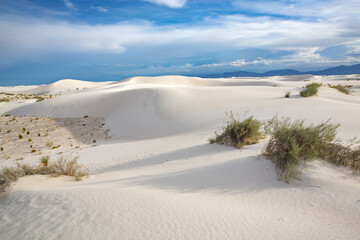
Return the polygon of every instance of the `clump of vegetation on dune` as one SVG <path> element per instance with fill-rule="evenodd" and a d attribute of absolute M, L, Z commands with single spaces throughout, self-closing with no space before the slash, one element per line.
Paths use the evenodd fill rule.
<path fill-rule="evenodd" d="M 270 139 L 265 148 L 263 154 L 274 162 L 279 175 L 287 182 L 299 176 L 299 166 L 305 161 L 310 161 L 319 157 L 323 157 L 326 146 L 334 141 L 336 136 L 336 131 L 339 125 L 332 124 L 328 121 L 322 124 L 305 126 L 304 121 L 297 121 L 291 122 L 289 118 L 281 118 L 275 117 L 266 122 L 265 132 L 270 135 Z"/>
<path fill-rule="evenodd" d="M 4 192 L 11 184 L 16 181 L 20 178 L 24 176 L 31 175 L 49 175 L 53 177 L 64 175 L 68 176 L 72 176 L 78 181 L 82 180 L 82 177 L 88 176 L 88 170 L 81 165 L 77 163 L 78 157 L 66 157 L 62 156 L 54 161 L 50 161 L 50 156 L 44 156 L 39 159 L 40 163 L 36 168 L 26 164 L 21 164 L 17 163 L 16 167 L 4 167 L 0 174 L 0 192 Z"/>
<path fill-rule="evenodd" d="M 354 86 L 350 85 L 340 85 L 342 84 L 334 85 L 328 84 L 329 87 L 332 88 L 336 89 L 341 92 L 348 95 L 349 93 L 350 95 L 350 89 Z"/>
<path fill-rule="evenodd" d="M 242 121 L 235 119 L 232 112 L 226 114 L 228 118 L 226 127 L 223 128 L 223 132 L 220 134 L 214 133 L 216 134 L 215 138 L 211 138 L 208 140 L 210 144 L 215 143 L 228 145 L 233 146 L 237 148 L 241 148 L 246 145 L 256 144 L 261 139 L 264 137 L 260 130 L 262 123 L 256 119 L 252 116 Z"/>
<path fill-rule="evenodd" d="M 318 88 L 322 86 L 322 84 L 320 83 L 311 83 L 306 85 L 304 90 L 300 91 L 300 95 L 303 97 L 307 97 L 316 95 L 318 92 Z"/>
<path fill-rule="evenodd" d="M 355 144 L 342 145 L 336 137 L 337 130 L 340 124 L 332 124 L 329 120 L 323 123 L 316 125 L 305 125 L 304 121 L 291 121 L 290 118 L 282 118 L 274 117 L 266 123 L 265 132 L 270 135 L 270 139 L 265 148 L 263 154 L 274 162 L 279 176 L 288 183 L 293 179 L 299 179 L 300 172 L 299 168 L 306 162 L 319 158 L 326 160 L 337 165 L 349 167 L 355 171 L 360 173 L 360 147 Z"/>
<path fill-rule="evenodd" d="M 264 137 L 260 130 L 262 126 L 265 133 L 270 137 L 264 149 L 262 154 L 274 163 L 279 177 L 288 183 L 294 179 L 300 179 L 301 167 L 309 161 L 320 158 L 341 166 L 349 167 L 356 172 L 360 173 L 360 146 L 353 140 L 350 144 L 342 145 L 336 136 L 337 130 L 340 125 L 331 123 L 330 120 L 316 125 L 314 124 L 306 125 L 304 121 L 297 120 L 292 122 L 290 118 L 282 117 L 275 117 L 263 123 L 257 120 L 253 117 L 248 118 L 243 121 L 236 120 L 231 112 L 228 115 L 229 119 L 221 134 L 216 134 L 215 138 L 210 138 L 208 142 L 230 145 L 239 148 L 249 144 L 254 144 Z"/>

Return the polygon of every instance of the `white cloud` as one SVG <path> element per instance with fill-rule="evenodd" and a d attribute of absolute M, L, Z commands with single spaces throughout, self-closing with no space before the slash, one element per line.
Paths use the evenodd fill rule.
<path fill-rule="evenodd" d="M 172 8 L 180 8 L 184 6 L 186 2 L 186 0 L 144 0 L 158 5 L 162 5 Z"/>
<path fill-rule="evenodd" d="M 292 1 L 284 0 L 275 0 L 271 1 L 265 0 L 233 0 L 234 6 L 235 6 L 241 9 L 256 12 L 268 14 L 277 14 L 287 16 L 306 17 L 310 17 L 321 21 L 324 19 L 341 20 L 339 19 L 359 18 L 360 1 L 356 0 L 296 0 Z"/>
<path fill-rule="evenodd" d="M 225 49 L 234 51 L 249 48 L 259 48 L 277 51 L 282 50 L 295 51 L 299 53 L 298 58 L 303 60 L 319 58 L 318 51 L 331 46 L 344 45 L 358 49 L 359 39 L 356 34 L 348 34 L 354 31 L 355 25 L 339 22 L 326 21 L 312 22 L 301 20 L 291 20 L 266 17 L 249 17 L 238 15 L 236 16 L 225 16 L 213 19 L 206 19 L 203 23 L 193 26 L 184 25 L 158 26 L 148 22 L 139 22 L 132 24 L 128 22 L 108 25 L 95 25 L 79 24 L 57 21 L 47 21 L 29 18 L 25 20 L 4 16 L 0 18 L 0 50 L 1 54 L 0 62 L 19 61 L 37 56 L 62 53 L 103 53 L 120 54 L 125 52 L 128 48 L 134 49 L 138 48 L 147 49 L 148 54 L 156 56 L 160 54 L 166 58 L 179 58 L 179 47 L 186 49 L 180 53 L 185 58 L 200 53 L 209 52 L 221 54 Z M 233 64 L 242 65 L 241 61 Z"/>
<path fill-rule="evenodd" d="M 77 10 L 74 5 L 70 0 L 64 0 L 64 3 L 67 8 L 71 10 L 76 11 Z"/>
<path fill-rule="evenodd" d="M 108 12 L 108 9 L 105 8 L 100 6 L 93 6 L 90 8 L 97 10 L 99 12 L 103 13 Z"/>

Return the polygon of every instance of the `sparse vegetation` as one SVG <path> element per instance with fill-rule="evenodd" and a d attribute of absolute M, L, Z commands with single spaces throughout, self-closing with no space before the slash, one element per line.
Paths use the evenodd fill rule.
<path fill-rule="evenodd" d="M 47 167 L 50 159 L 50 156 L 43 156 L 40 158 L 40 162 L 43 166 Z"/>
<path fill-rule="evenodd" d="M 287 182 L 289 182 L 293 179 L 299 179 L 299 166 L 316 158 L 322 158 L 334 162 L 336 160 L 330 160 L 330 157 L 334 159 L 336 158 L 334 154 L 330 152 L 331 148 L 330 146 L 342 146 L 335 143 L 336 132 L 339 125 L 337 124 L 332 124 L 328 121 L 317 125 L 313 125 L 305 126 L 304 121 L 297 121 L 291 122 L 289 118 L 281 118 L 275 117 L 268 121 L 264 131 L 270 135 L 270 139 L 264 150 L 263 154 L 274 162 L 279 175 L 283 179 Z"/>
<path fill-rule="evenodd" d="M 18 135 L 19 139 L 22 139 L 24 137 L 20 134 Z"/>
<path fill-rule="evenodd" d="M 215 143 L 228 145 L 233 146 L 237 148 L 241 148 L 246 145 L 256 144 L 259 140 L 263 138 L 263 134 L 261 133 L 260 129 L 262 125 L 260 121 L 257 120 L 252 116 L 242 121 L 236 120 L 234 117 L 232 112 L 226 114 L 228 118 L 227 122 L 227 126 L 223 128 L 223 132 L 219 136 L 216 132 L 215 138 L 211 138 L 208 140 L 210 144 Z"/>
<path fill-rule="evenodd" d="M 17 181 L 21 177 L 29 175 L 49 175 L 54 177 L 64 175 L 68 176 L 72 176 L 78 181 L 82 180 L 82 177 L 88 176 L 88 170 L 81 165 L 77 163 L 78 157 L 68 157 L 60 156 L 56 161 L 50 162 L 50 156 L 44 156 L 40 158 L 40 165 L 36 167 L 33 167 L 29 165 L 17 163 L 17 167 L 4 167 L 0 175 L 0 192 L 4 192 L 11 184 L 13 182 Z"/>
<path fill-rule="evenodd" d="M 354 86 L 350 85 L 340 85 L 342 84 L 334 85 L 328 84 L 329 87 L 332 88 L 336 89 L 341 92 L 345 94 L 350 94 L 350 89 Z"/>
<path fill-rule="evenodd" d="M 322 84 L 318 83 L 313 83 L 315 82 L 311 83 L 306 85 L 304 90 L 300 91 L 300 95 L 303 97 L 307 97 L 316 95 L 318 92 L 318 88 L 322 86 Z"/>
<path fill-rule="evenodd" d="M 285 98 L 290 98 L 291 93 L 289 92 L 288 92 L 285 94 Z"/>
<path fill-rule="evenodd" d="M 0 102 L 10 102 L 10 101 L 9 97 L 2 97 L 4 98 L 0 98 Z"/>

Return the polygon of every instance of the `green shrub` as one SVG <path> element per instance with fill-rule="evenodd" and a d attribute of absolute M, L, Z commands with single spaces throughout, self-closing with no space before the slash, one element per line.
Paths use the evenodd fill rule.
<path fill-rule="evenodd" d="M 342 84 L 334 85 L 328 84 L 329 87 L 332 88 L 336 89 L 341 92 L 345 94 L 350 94 L 350 90 L 352 86 L 353 87 L 352 85 L 340 85 Z"/>
<path fill-rule="evenodd" d="M 332 124 L 328 121 L 317 125 L 304 126 L 304 121 L 299 121 L 291 122 L 289 118 L 281 118 L 275 117 L 268 121 L 264 131 L 270 135 L 270 139 L 263 152 L 263 154 L 274 162 L 279 176 L 287 182 L 290 182 L 291 179 L 298 179 L 299 173 L 300 173 L 298 169 L 303 162 L 312 160 L 319 157 L 324 157 L 325 148 L 335 140 L 336 135 L 336 131 L 339 126 L 338 124 Z"/>
<path fill-rule="evenodd" d="M 289 92 L 288 92 L 285 94 L 285 98 L 290 98 L 291 93 Z"/>
<path fill-rule="evenodd" d="M 256 144 L 259 140 L 263 138 L 263 134 L 260 131 L 262 124 L 261 122 L 257 120 L 252 116 L 242 121 L 236 120 L 234 117 L 232 112 L 226 114 L 228 118 L 227 126 L 223 128 L 223 133 L 219 135 L 215 133 L 216 134 L 215 138 L 211 138 L 208 140 L 210 144 L 215 143 L 215 142 L 219 144 L 224 144 L 236 147 L 236 148 L 240 148 L 246 145 Z"/>
<path fill-rule="evenodd" d="M 18 135 L 19 139 L 22 139 L 24 137 L 20 134 Z"/>
<path fill-rule="evenodd" d="M 323 85 L 319 83 L 310 83 L 312 84 L 308 84 L 304 87 L 307 89 L 302 90 L 300 93 L 301 96 L 303 97 L 307 97 L 315 95 L 318 93 L 318 87 L 320 87 Z"/>

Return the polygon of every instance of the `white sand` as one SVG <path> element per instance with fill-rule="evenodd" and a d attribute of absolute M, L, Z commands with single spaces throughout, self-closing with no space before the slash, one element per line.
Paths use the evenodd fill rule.
<path fill-rule="evenodd" d="M 266 141 L 239 150 L 231 147 L 207 144 L 207 139 L 223 126 L 224 112 L 231 110 L 241 118 L 246 113 L 263 120 L 268 119 L 277 114 L 298 119 L 305 119 L 310 123 L 318 123 L 331 118 L 333 123 L 340 123 L 339 136 L 346 139 L 360 135 L 360 82 L 357 75 L 341 76 L 302 76 L 258 78 L 208 79 L 169 76 L 153 78 L 138 77 L 122 82 L 92 83 L 75 80 L 64 80 L 49 85 L 22 87 L 1 87 L 0 92 L 59 94 L 54 98 L 40 102 L 0 103 L 0 114 L 8 113 L 12 115 L 60 118 L 82 118 L 86 115 L 96 118 L 103 117 L 112 138 L 98 141 L 96 147 L 62 148 L 63 154 L 76 154 L 80 156 L 79 161 L 90 169 L 91 176 L 79 183 L 69 178 L 50 178 L 43 176 L 24 177 L 14 184 L 6 197 L 0 200 L 0 239 L 359 239 L 360 205 L 360 179 L 349 170 L 317 160 L 307 166 L 301 176 L 303 181 L 293 181 L 290 185 L 278 180 L 272 163 L 259 155 Z M 318 96 L 306 98 L 299 97 L 300 88 L 310 82 L 306 80 L 329 84 L 345 84 L 354 86 L 352 95 L 346 95 L 327 87 L 321 87 Z M 40 156 L 28 153 L 21 162 L 36 164 Z M 0 166 L 15 164 L 16 160 L 6 159 L 1 155 Z M 283 98 L 287 91 L 291 92 L 291 99 Z M 59 154 L 52 153 L 55 159 Z"/>

